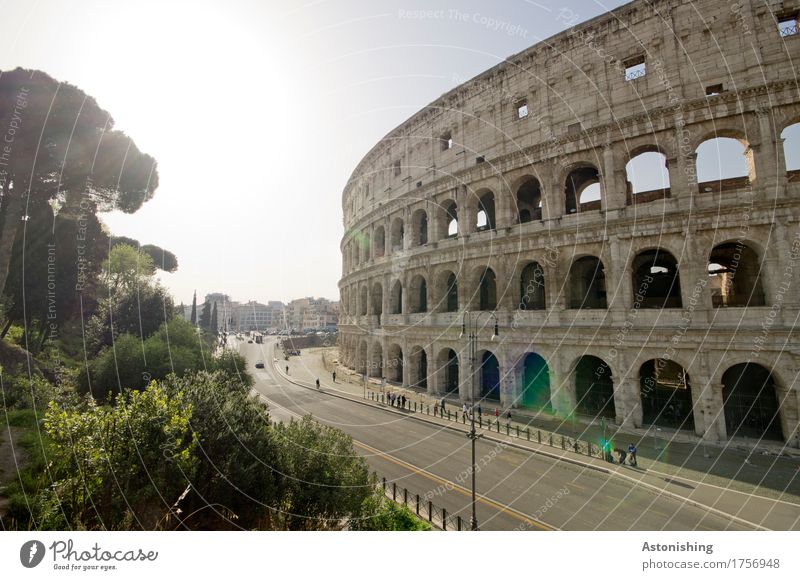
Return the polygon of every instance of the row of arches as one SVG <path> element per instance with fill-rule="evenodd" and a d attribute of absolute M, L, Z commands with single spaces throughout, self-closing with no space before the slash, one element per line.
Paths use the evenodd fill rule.
<path fill-rule="evenodd" d="M 605 361 L 594 355 L 583 355 L 575 363 L 564 385 L 554 385 L 548 363 L 539 353 L 525 353 L 515 366 L 520 383 L 513 405 L 545 413 L 554 413 L 554 402 L 558 389 L 563 389 L 570 399 L 571 412 L 588 417 L 617 418 L 618 381 Z M 759 364 L 749 362 L 732 365 L 722 374 L 721 405 L 715 412 L 724 423 L 726 435 L 780 441 L 786 441 L 788 427 L 782 423 L 781 412 L 784 389 L 779 386 L 770 370 Z M 380 342 L 375 341 L 368 351 L 366 340 L 361 340 L 355 365 L 357 372 L 441 394 L 458 393 L 462 381 L 469 382 L 471 369 L 463 372 L 458 352 L 450 347 L 443 348 L 435 355 L 434 365 L 429 364 L 427 351 L 419 346 L 410 347 L 409 357 L 405 358 L 401 346 L 395 343 L 388 346 L 385 358 Z M 689 375 L 678 362 L 664 359 L 649 359 L 640 366 L 637 378 L 642 426 L 654 425 L 679 430 L 695 431 L 695 413 L 702 407 Z M 497 356 L 491 350 L 482 350 L 478 354 L 472 379 L 476 384 L 472 387 L 479 400 L 490 403 L 501 401 L 501 381 L 507 370 L 502 369 Z"/>
<path fill-rule="evenodd" d="M 417 273 L 410 278 L 407 301 L 403 296 L 405 288 L 400 278 L 391 283 L 387 314 L 458 312 L 462 309 L 491 311 L 498 308 L 498 280 L 492 267 L 482 267 L 470 276 L 471 294 L 460 304 L 458 275 L 453 270 L 443 269 L 435 277 L 432 289 L 423 274 Z M 713 307 L 765 306 L 761 258 L 747 242 L 737 241 L 715 245 L 707 260 L 708 286 Z M 634 308 L 683 308 L 679 265 L 673 254 L 660 247 L 639 252 L 632 260 L 630 266 Z M 601 259 L 594 256 L 583 256 L 572 261 L 567 278 L 567 307 L 571 309 L 604 309 L 608 307 L 605 267 Z M 530 261 L 520 266 L 517 278 L 518 288 L 514 308 L 518 310 L 543 310 L 548 307 L 545 270 L 538 261 Z M 350 292 L 349 312 L 358 315 L 382 315 L 384 311 L 383 284 L 375 281 L 370 288 L 367 284 L 361 285 L 358 296 Z"/>
<path fill-rule="evenodd" d="M 703 141 L 696 150 L 696 172 L 699 193 L 722 191 L 746 186 L 756 180 L 754 154 L 744 135 L 732 133 Z M 411 214 L 410 237 L 407 245 L 405 225 L 402 217 L 395 217 L 390 223 L 388 233 L 382 225 L 375 228 L 371 238 L 363 232 L 354 236 L 345 252 L 350 269 L 371 259 L 386 256 L 388 249 L 394 251 L 409 247 L 424 246 L 431 240 L 428 211 L 419 207 Z M 631 157 L 625 166 L 627 204 L 640 203 L 671 196 L 669 160 L 660 146 L 642 146 L 631 152 Z M 600 209 L 603 196 L 603 186 L 599 164 L 594 162 L 580 162 L 572 165 L 566 174 L 563 183 L 564 213 L 569 214 Z M 512 186 L 514 200 L 510 226 L 543 219 L 543 188 L 539 178 L 533 174 L 519 178 Z M 477 190 L 470 198 L 471 231 L 493 230 L 497 228 L 496 193 L 489 190 Z M 459 236 L 459 208 L 454 200 L 447 200 L 434 211 L 439 240 Z M 800 123 L 794 123 L 782 131 L 784 165 L 791 176 L 800 171 Z"/>

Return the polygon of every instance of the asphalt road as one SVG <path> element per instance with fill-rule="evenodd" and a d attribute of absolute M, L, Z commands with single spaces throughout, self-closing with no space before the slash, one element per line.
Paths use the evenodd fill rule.
<path fill-rule="evenodd" d="M 673 498 L 659 495 L 604 473 L 559 461 L 515 448 L 496 446 L 493 442 L 479 440 L 477 454 L 478 522 L 481 530 L 540 530 L 553 529 L 576 530 L 730 530 L 751 529 L 739 523 Z M 469 441 L 460 433 L 372 406 L 346 400 L 292 383 L 275 370 L 273 364 L 273 343 L 259 345 L 242 342 L 240 346 L 256 379 L 255 389 L 268 401 L 272 417 L 279 420 L 310 414 L 318 421 L 340 428 L 353 437 L 356 449 L 378 474 L 414 495 L 428 496 L 437 507 L 446 509 L 449 514 L 460 515 L 466 524 L 471 516 L 468 468 L 471 460 Z M 265 360 L 266 369 L 254 369 L 255 360 Z"/>

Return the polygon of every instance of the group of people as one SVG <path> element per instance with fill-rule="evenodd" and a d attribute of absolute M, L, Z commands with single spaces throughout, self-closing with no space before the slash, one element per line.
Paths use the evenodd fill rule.
<path fill-rule="evenodd" d="M 408 400 L 404 394 L 398 395 L 395 393 L 389 393 L 387 396 L 388 401 L 391 406 L 397 406 L 404 409 Z"/>
<path fill-rule="evenodd" d="M 617 456 L 617 460 L 620 465 L 624 465 L 627 459 L 631 466 L 637 466 L 637 448 L 635 444 L 631 443 L 627 446 L 627 450 L 620 447 L 614 447 L 613 451 Z M 604 453 L 606 461 L 610 463 L 614 463 L 614 458 L 612 452 L 612 445 L 610 441 L 604 442 Z"/>

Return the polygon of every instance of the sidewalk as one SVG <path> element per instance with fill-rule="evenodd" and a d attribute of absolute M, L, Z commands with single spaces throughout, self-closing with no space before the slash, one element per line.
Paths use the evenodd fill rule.
<path fill-rule="evenodd" d="M 608 472 L 664 493 L 773 529 L 800 529 L 800 463 L 797 459 L 770 455 L 757 455 L 750 452 L 690 442 L 678 442 L 667 439 L 671 434 L 665 430 L 655 442 L 651 434 L 643 432 L 624 432 L 611 422 L 606 427 L 606 434 L 619 447 L 625 448 L 631 440 L 638 446 L 639 468 L 607 463 L 599 457 L 599 442 L 603 435 L 600 425 L 566 424 L 556 418 L 530 415 L 515 408 L 507 434 L 506 421 L 501 417 L 500 434 L 493 423 L 491 431 L 483 427 L 484 436 L 591 468 Z M 289 362 L 279 361 L 278 367 L 282 372 L 288 363 L 291 377 L 313 384 L 317 376 L 326 390 L 336 389 L 341 395 L 358 398 L 385 408 L 446 427 L 467 431 L 468 425 L 463 422 L 460 402 L 452 398 L 446 400 L 451 420 L 433 415 L 433 408 L 438 400 L 416 390 L 390 385 L 383 390 L 406 395 L 412 410 L 415 402 L 419 411 L 400 410 L 379 402 L 381 389 L 379 381 L 371 380 L 364 385 L 359 375 L 335 364 L 334 357 L 324 362 L 322 349 L 308 349 L 299 357 L 291 357 Z M 573 446 L 576 438 L 580 440 L 580 453 L 575 453 Z M 331 371 L 336 367 L 337 383 L 332 382 Z M 592 456 L 586 456 L 590 443 L 593 451 Z M 538 444 L 538 431 L 541 431 L 542 444 Z M 490 409 L 485 405 L 484 418 Z M 551 433 L 554 447 L 549 445 Z M 521 437 L 515 437 L 518 427 Z"/>

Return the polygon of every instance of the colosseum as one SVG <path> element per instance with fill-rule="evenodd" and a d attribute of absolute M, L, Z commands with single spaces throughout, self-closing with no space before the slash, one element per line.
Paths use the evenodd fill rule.
<path fill-rule="evenodd" d="M 359 373 L 464 401 L 490 400 L 505 408 L 523 407 L 558 417 L 607 418 L 630 430 L 661 429 L 668 435 L 708 441 L 798 447 L 800 352 L 794 327 L 800 313 L 800 91 L 791 55 L 800 55 L 799 1 L 649 0 L 636 1 L 584 23 L 563 12 L 563 32 L 529 48 L 441 96 L 386 135 L 357 165 L 343 193 L 340 360 Z"/>

